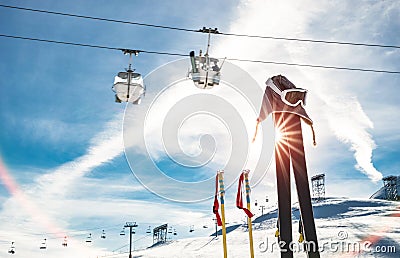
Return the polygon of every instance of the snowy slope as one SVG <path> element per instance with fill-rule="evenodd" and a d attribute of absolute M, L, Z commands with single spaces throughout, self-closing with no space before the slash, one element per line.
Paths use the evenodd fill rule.
<path fill-rule="evenodd" d="M 359 200 L 339 198 L 331 198 L 321 202 L 314 203 L 314 211 L 320 248 L 324 247 L 321 257 L 400 257 L 400 203 L 389 202 L 380 200 Z M 181 239 L 144 250 L 134 251 L 134 257 L 223 257 L 222 248 L 222 237 L 205 236 L 201 237 Z M 274 235 L 276 228 L 276 209 L 254 219 L 253 229 L 255 257 L 279 257 L 279 252 Z M 248 236 L 247 228 L 240 226 L 227 234 L 228 252 L 228 257 L 249 257 Z M 298 237 L 297 229 L 298 225 L 299 211 L 294 204 L 293 212 L 293 236 L 296 241 Z M 295 257 L 306 257 L 305 252 L 295 252 Z M 126 257 L 126 254 L 115 254 L 111 257 Z"/>

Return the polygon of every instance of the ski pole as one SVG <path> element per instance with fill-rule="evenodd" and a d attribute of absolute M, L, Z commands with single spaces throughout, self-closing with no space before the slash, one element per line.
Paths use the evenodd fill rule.
<path fill-rule="evenodd" d="M 247 208 L 250 212 L 250 186 L 248 176 L 249 170 L 244 170 L 245 187 L 246 191 L 246 196 Z M 253 244 L 252 225 L 252 221 L 250 216 L 249 215 L 247 219 L 248 221 L 249 241 L 250 247 L 250 257 L 253 258 L 254 258 L 254 249 Z"/>
<path fill-rule="evenodd" d="M 220 188 L 220 198 L 221 208 L 222 226 L 223 242 L 224 258 L 227 258 L 227 253 L 226 234 L 225 219 L 224 200 L 224 193 L 225 195 L 224 186 L 223 175 L 224 171 L 222 170 L 220 170 L 216 173 L 218 173 L 219 184 Z"/>

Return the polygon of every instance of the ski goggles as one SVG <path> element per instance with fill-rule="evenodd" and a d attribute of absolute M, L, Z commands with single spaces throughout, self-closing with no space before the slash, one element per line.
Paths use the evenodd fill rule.
<path fill-rule="evenodd" d="M 266 85 L 270 87 L 273 91 L 280 95 L 282 101 L 287 105 L 294 107 L 298 106 L 300 104 L 304 107 L 306 104 L 306 100 L 307 90 L 305 89 L 298 88 L 288 89 L 281 91 L 275 84 L 271 78 L 268 78 L 267 82 L 266 80 Z"/>

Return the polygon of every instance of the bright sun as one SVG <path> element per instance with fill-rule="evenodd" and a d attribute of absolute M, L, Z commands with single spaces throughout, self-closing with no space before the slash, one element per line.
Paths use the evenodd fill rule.
<path fill-rule="evenodd" d="M 281 131 L 278 129 L 276 129 L 275 132 L 275 142 L 278 143 L 282 140 L 283 135 Z"/>

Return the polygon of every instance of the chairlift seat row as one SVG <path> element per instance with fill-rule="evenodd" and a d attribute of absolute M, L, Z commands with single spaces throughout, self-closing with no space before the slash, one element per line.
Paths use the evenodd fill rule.
<path fill-rule="evenodd" d="M 12 242 L 11 245 L 10 249 L 8 251 L 9 254 L 15 254 L 15 249 L 14 242 Z"/>
<path fill-rule="evenodd" d="M 87 243 L 91 243 L 92 241 L 92 237 L 90 232 L 88 236 L 89 237 L 87 237 L 85 242 Z"/>
<path fill-rule="evenodd" d="M 215 85 L 219 85 L 220 79 L 220 69 L 221 69 L 218 65 L 219 60 L 215 58 L 211 58 L 207 56 L 209 55 L 203 56 L 195 56 L 195 52 L 191 50 L 190 55 L 191 64 L 192 68 L 190 74 L 193 81 L 196 87 L 203 89 L 211 89 Z"/>
<path fill-rule="evenodd" d="M 189 232 L 193 232 L 194 230 L 194 225 L 191 225 L 189 231 Z"/>
<path fill-rule="evenodd" d="M 40 249 L 43 250 L 47 249 L 47 247 L 46 243 L 47 239 L 44 239 L 42 243 L 41 244 Z"/>

